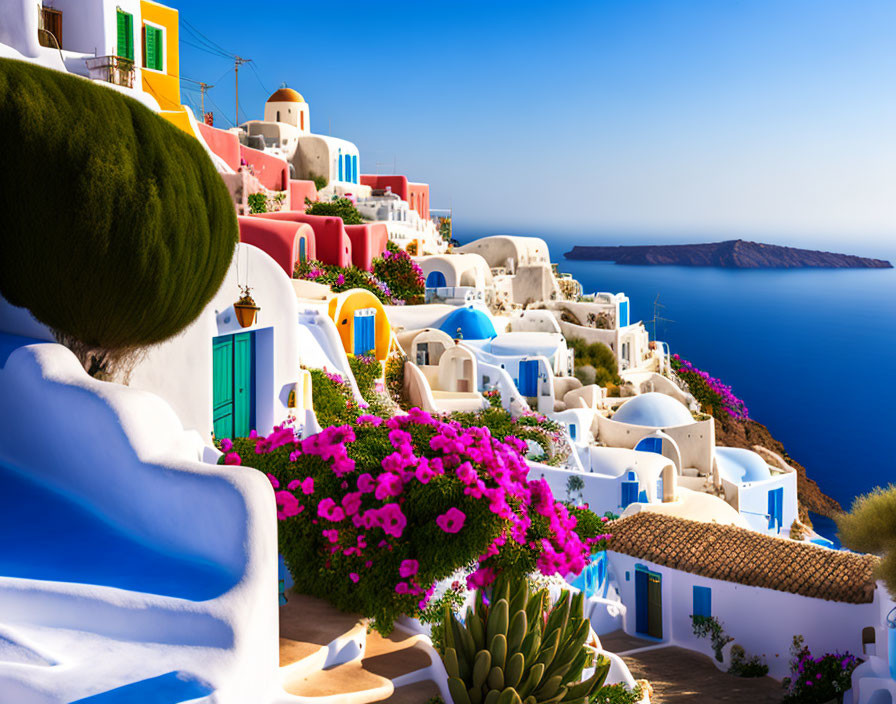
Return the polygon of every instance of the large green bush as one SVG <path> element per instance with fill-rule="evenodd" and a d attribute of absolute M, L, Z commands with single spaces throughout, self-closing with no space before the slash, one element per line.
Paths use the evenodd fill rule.
<path fill-rule="evenodd" d="M 839 538 L 845 547 L 855 551 L 881 555 L 883 558 L 877 569 L 877 577 L 883 580 L 890 595 L 896 598 L 896 485 L 892 484 L 885 488 L 878 487 L 869 493 L 858 497 L 854 500 L 850 512 L 841 514 L 836 517 Z"/>
<path fill-rule="evenodd" d="M 199 142 L 131 98 L 82 78 L 19 61 L 0 59 L 0 152 L 4 166 L 0 171 L 0 210 L 4 226 L 0 240 L 0 293 L 12 304 L 26 308 L 64 339 L 106 355 L 145 346 L 170 338 L 195 319 L 220 286 L 231 261 L 238 234 L 234 208 L 226 188 Z"/>
<path fill-rule="evenodd" d="M 595 383 L 600 386 L 617 385 L 622 381 L 618 373 L 618 366 L 616 358 L 611 349 L 603 343 L 587 343 L 582 338 L 568 337 L 567 344 L 574 352 L 574 357 L 576 369 L 576 375 L 584 384 Z M 578 370 L 586 366 L 590 368 L 583 375 Z"/>

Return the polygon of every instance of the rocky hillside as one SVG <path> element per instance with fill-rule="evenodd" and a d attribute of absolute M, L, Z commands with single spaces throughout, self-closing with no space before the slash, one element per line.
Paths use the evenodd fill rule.
<path fill-rule="evenodd" d="M 731 240 L 722 242 L 684 245 L 606 246 L 575 246 L 563 256 L 571 260 L 612 261 L 618 264 L 639 265 L 670 265 L 753 269 L 770 268 L 893 268 L 889 261 L 841 254 L 759 243 L 741 240 Z"/>
<path fill-rule="evenodd" d="M 783 445 L 771 435 L 767 427 L 753 420 L 741 420 L 728 419 L 716 423 L 716 441 L 718 445 L 752 449 L 756 446 L 767 448 L 784 458 L 798 472 L 798 494 L 801 510 L 801 520 L 806 520 L 805 510 L 829 517 L 834 517 L 843 510 L 837 501 L 823 493 L 817 483 L 808 476 L 805 468 L 788 455 Z"/>

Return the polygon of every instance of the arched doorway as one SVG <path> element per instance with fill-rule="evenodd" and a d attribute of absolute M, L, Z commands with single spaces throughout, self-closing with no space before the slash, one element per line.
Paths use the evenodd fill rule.
<path fill-rule="evenodd" d="M 445 275 L 439 271 L 433 271 L 427 276 L 426 283 L 426 288 L 435 288 L 446 287 L 447 284 Z"/>

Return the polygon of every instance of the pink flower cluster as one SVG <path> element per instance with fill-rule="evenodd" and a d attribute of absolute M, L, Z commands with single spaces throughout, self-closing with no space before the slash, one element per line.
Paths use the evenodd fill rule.
<path fill-rule="evenodd" d="M 719 408 L 734 419 L 745 420 L 749 419 L 748 410 L 744 401 L 733 394 L 731 387 L 725 384 L 720 380 L 697 368 L 690 362 L 682 358 L 677 354 L 672 354 L 672 365 L 675 372 L 685 380 L 692 388 L 691 380 L 697 380 L 708 389 L 709 393 L 717 397 Z M 699 398 L 700 394 L 695 392 L 694 388 L 689 389 L 701 403 L 704 399 Z"/>
<path fill-rule="evenodd" d="M 256 443 L 255 452 L 263 455 L 285 447 L 293 463 L 304 455 L 313 455 L 330 463 L 330 469 L 340 481 L 343 492 L 336 496 L 318 495 L 313 477 L 292 480 L 284 489 L 274 475 L 267 475 L 275 489 L 278 519 L 285 520 L 300 517 L 317 525 L 325 554 L 339 553 L 358 562 L 347 577 L 354 583 L 361 583 L 378 551 L 391 551 L 409 527 L 403 508 L 408 486 L 449 479 L 461 483 L 464 495 L 487 504 L 489 511 L 504 522 L 504 529 L 479 559 L 479 566 L 467 581 L 471 587 L 489 585 L 497 576 L 490 561 L 509 540 L 538 553 L 537 567 L 545 575 L 579 573 L 586 567 L 594 540 L 583 542 L 575 532 L 576 519 L 561 502 L 556 502 L 545 480 L 530 480 L 524 455 L 526 443 L 512 436 L 500 442 L 484 427 L 463 428 L 458 422 L 446 422 L 416 408 L 404 415 L 386 419 L 368 414 L 358 417 L 357 426 L 383 427 L 392 450 L 381 459 L 379 472 L 357 472 L 355 460 L 349 457 L 348 446 L 357 439 L 352 426 L 333 426 L 305 439 L 298 438 L 291 427 L 282 425 Z M 420 608 L 424 608 L 434 588 L 418 582 L 422 567 L 414 557 L 403 560 L 395 577 L 395 594 L 421 596 Z M 452 506 L 430 519 L 448 541 L 467 527 L 467 515 L 459 506 Z M 531 514 L 541 516 L 550 528 L 548 537 L 537 542 L 530 536 Z M 430 426 L 434 431 L 427 448 L 414 447 L 413 426 Z M 436 452 L 437 457 L 425 457 L 420 450 Z"/>

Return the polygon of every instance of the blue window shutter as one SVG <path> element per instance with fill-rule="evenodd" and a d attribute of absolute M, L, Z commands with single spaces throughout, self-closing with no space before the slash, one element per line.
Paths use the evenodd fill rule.
<path fill-rule="evenodd" d="M 696 616 L 710 617 L 712 615 L 711 608 L 711 589 L 707 587 L 693 586 L 693 615 Z"/>

